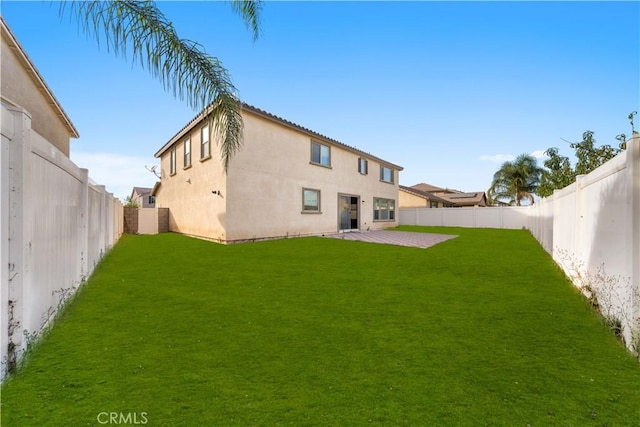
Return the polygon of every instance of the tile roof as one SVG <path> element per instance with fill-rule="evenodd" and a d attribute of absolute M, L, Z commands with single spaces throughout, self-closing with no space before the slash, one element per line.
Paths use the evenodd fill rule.
<path fill-rule="evenodd" d="M 470 206 L 486 204 L 486 197 L 485 192 L 463 192 L 456 190 L 441 188 L 425 183 L 421 183 L 410 187 L 401 186 L 401 189 L 419 195 L 421 193 L 425 193 L 432 196 L 437 197 L 442 201 L 446 203 L 458 206 Z M 432 192 L 438 192 L 437 196 L 433 195 Z"/>
<path fill-rule="evenodd" d="M 474 193 L 453 193 L 441 194 L 440 196 L 459 206 L 465 206 L 486 205 L 486 197 L 484 192 L 476 192 Z"/>
<path fill-rule="evenodd" d="M 241 105 L 241 112 L 249 112 L 259 116 L 278 123 L 306 134 L 312 137 L 343 148 L 347 150 L 377 161 L 383 164 L 388 165 L 400 171 L 404 168 L 369 153 L 348 145 L 290 121 L 261 109 L 243 102 Z M 154 156 L 158 158 L 189 131 L 205 118 L 205 111 L 210 110 L 209 106 L 192 119 L 165 144 Z"/>
<path fill-rule="evenodd" d="M 142 195 L 146 194 L 151 193 L 152 189 L 153 188 L 143 187 L 133 187 L 132 194 L 132 196 L 134 192 L 138 194 Z"/>
<path fill-rule="evenodd" d="M 160 189 L 161 185 L 161 181 L 157 181 L 154 185 L 154 186 L 151 191 L 151 196 L 157 196 L 158 190 Z"/>
<path fill-rule="evenodd" d="M 445 189 L 443 188 L 424 183 L 421 183 L 411 186 L 411 188 L 419 190 L 428 192 L 441 191 L 445 191 Z"/>
<path fill-rule="evenodd" d="M 413 187 L 408 187 L 399 185 L 399 189 L 408 193 L 416 195 L 425 198 L 429 200 L 443 203 L 451 205 L 456 203 L 451 201 L 435 195 L 427 191 L 420 190 Z"/>
<path fill-rule="evenodd" d="M 448 198 L 453 199 L 466 199 L 479 197 L 478 196 L 479 193 L 475 192 L 473 193 L 454 193 L 447 195 Z"/>

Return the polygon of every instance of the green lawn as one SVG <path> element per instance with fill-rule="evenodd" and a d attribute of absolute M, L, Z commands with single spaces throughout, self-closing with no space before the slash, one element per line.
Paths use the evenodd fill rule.
<path fill-rule="evenodd" d="M 112 412 L 149 426 L 308 425 L 377 425 L 640 426 L 640 365 L 615 338 L 527 231 L 402 227 L 406 230 L 459 234 L 458 238 L 424 249 L 319 238 L 305 238 L 225 246 L 169 233 L 155 236 L 125 236 L 106 257 L 55 326 L 31 354 L 22 370 L 2 386 L 2 426 L 65 426 L 98 425 Z"/>

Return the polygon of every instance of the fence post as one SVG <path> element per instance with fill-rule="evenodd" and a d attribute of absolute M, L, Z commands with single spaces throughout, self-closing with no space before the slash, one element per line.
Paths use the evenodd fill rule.
<path fill-rule="evenodd" d="M 109 193 L 107 195 L 107 206 L 105 207 L 107 215 L 107 244 L 109 249 L 113 247 L 114 243 L 113 235 L 114 235 L 113 231 L 114 227 L 114 218 L 115 214 L 114 209 L 114 200 L 113 194 Z"/>
<path fill-rule="evenodd" d="M 472 215 L 473 227 L 476 228 L 477 228 L 477 211 L 478 207 L 477 206 L 473 206 L 472 209 Z"/>
<path fill-rule="evenodd" d="M 25 222 L 26 211 L 25 206 L 26 197 L 25 190 L 29 168 L 31 117 L 24 109 L 10 107 L 3 110 L 12 116 L 13 126 L 13 133 L 9 145 L 9 170 L 8 174 L 9 184 L 8 200 L 9 204 L 8 231 L 8 287 L 6 306 L 1 308 L 7 311 L 7 358 L 6 365 L 9 372 L 15 370 L 20 354 L 26 349 L 23 334 L 25 314 L 24 288 L 28 278 L 24 276 L 28 270 L 28 243 L 25 238 L 26 231 Z"/>
<path fill-rule="evenodd" d="M 88 278 L 89 272 L 89 256 L 88 252 L 89 242 L 89 229 L 88 225 L 89 219 L 89 204 L 88 200 L 89 182 L 88 169 L 80 168 L 80 172 L 82 184 L 82 188 L 80 204 L 80 215 L 79 222 L 81 229 L 79 247 L 80 245 L 80 281 L 83 282 Z"/>
<path fill-rule="evenodd" d="M 2 118 L 2 133 L 0 149 L 0 293 L 0 300 L 2 309 L 0 311 L 0 343 L 2 343 L 2 348 L 0 352 L 0 380 L 3 380 L 6 373 L 8 357 L 8 348 L 6 344 L 9 342 L 8 330 L 9 286 L 9 264 L 10 260 L 9 253 L 9 215 L 10 187 L 9 178 L 10 180 L 9 164 L 10 144 L 14 128 L 13 122 L 14 116 L 7 111 L 3 111 Z"/>
<path fill-rule="evenodd" d="M 556 257 L 556 244 L 557 240 L 556 236 L 558 235 L 556 229 L 556 224 L 558 217 L 558 189 L 554 189 L 552 197 L 553 197 L 553 205 L 552 209 L 553 213 L 551 224 L 551 233 L 552 237 L 551 252 L 552 257 L 558 264 L 558 260 Z"/>
<path fill-rule="evenodd" d="M 105 186 L 99 184 L 98 188 L 99 192 L 99 223 L 100 223 L 98 244 L 99 246 L 99 256 L 98 263 L 105 252 L 105 222 L 105 207 L 106 203 L 105 199 L 106 191 Z"/>
<path fill-rule="evenodd" d="M 632 313 L 631 319 L 633 324 L 631 334 L 637 341 L 631 344 L 636 346 L 635 350 L 640 353 L 640 135 L 634 133 L 633 138 L 627 141 L 627 155 L 626 162 L 629 186 L 629 190 L 628 199 L 630 203 L 630 219 L 629 230 L 631 234 L 631 247 L 627 254 L 631 271 L 632 301 L 631 307 Z"/>
<path fill-rule="evenodd" d="M 582 246 L 584 234 L 584 224 L 583 215 L 585 211 L 583 204 L 583 191 L 585 175 L 577 175 L 575 183 L 574 226 L 575 233 L 574 238 L 572 252 L 577 260 L 583 260 L 587 259 L 584 252 L 583 246 Z"/>

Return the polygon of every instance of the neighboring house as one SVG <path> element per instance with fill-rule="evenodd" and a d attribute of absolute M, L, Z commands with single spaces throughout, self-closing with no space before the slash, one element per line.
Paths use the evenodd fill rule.
<path fill-rule="evenodd" d="M 153 189 L 144 187 L 133 187 L 133 189 L 130 198 L 131 202 L 135 203 L 138 207 L 143 208 L 155 208 L 155 197 L 151 194 Z"/>
<path fill-rule="evenodd" d="M 398 225 L 397 206 L 399 173 L 402 167 L 322 135 L 252 106 L 243 103 L 241 112 L 244 124 L 242 148 L 232 158 L 225 174 L 214 137 L 202 112 L 167 142 L 154 156 L 161 158 L 161 180 L 153 190 L 157 206 L 169 208 L 170 230 L 225 243 L 239 241 L 332 233 L 343 231 L 380 229 Z"/>
<path fill-rule="evenodd" d="M 401 199 L 400 207 L 416 207 L 415 204 L 410 204 L 404 205 L 403 201 L 409 203 L 416 203 L 417 198 L 424 198 L 435 197 L 441 200 L 441 205 L 436 206 L 436 203 L 431 203 L 430 198 L 428 204 L 423 205 L 430 207 L 460 207 L 487 206 L 487 199 L 484 191 L 472 192 L 463 192 L 446 188 L 437 187 L 426 183 L 422 183 L 409 187 L 404 187 L 399 190 L 405 194 Z"/>
<path fill-rule="evenodd" d="M 453 207 L 455 206 L 455 204 L 426 191 L 419 190 L 414 188 L 400 185 L 399 188 L 399 207 L 426 207 L 430 208 Z"/>
<path fill-rule="evenodd" d="M 34 65 L 6 24 L 4 18 L 0 17 L 2 37 L 1 60 L 2 67 L 1 92 L 2 104 L 6 106 L 21 107 L 25 109 L 31 117 L 32 129 L 47 140 L 68 158 L 69 156 L 69 138 L 79 138 L 78 132 Z"/>

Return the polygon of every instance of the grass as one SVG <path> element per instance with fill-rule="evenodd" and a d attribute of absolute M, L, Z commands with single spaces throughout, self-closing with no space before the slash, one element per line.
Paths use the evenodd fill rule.
<path fill-rule="evenodd" d="M 459 234 L 458 238 L 424 249 L 317 238 L 306 238 L 225 246 L 171 234 L 124 237 L 106 257 L 55 326 L 36 347 L 21 370 L 2 386 L 2 426 L 98 425 L 101 411 L 134 416 L 152 426 L 237 425 L 493 425 L 640 426 L 640 366 L 618 341 L 530 235 L 524 231 L 402 227 L 406 230 Z"/>

